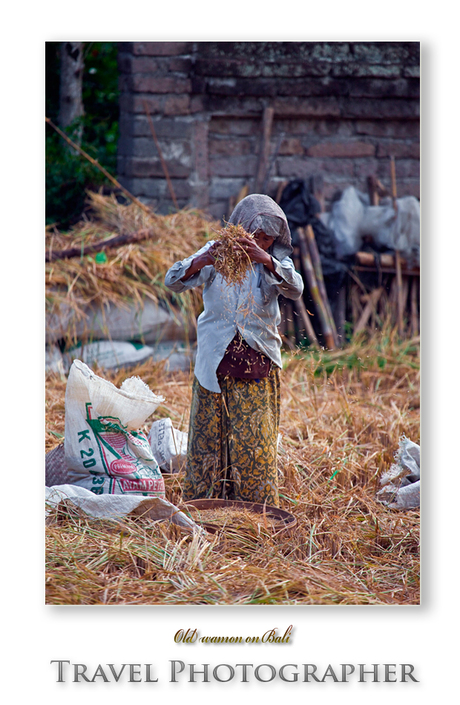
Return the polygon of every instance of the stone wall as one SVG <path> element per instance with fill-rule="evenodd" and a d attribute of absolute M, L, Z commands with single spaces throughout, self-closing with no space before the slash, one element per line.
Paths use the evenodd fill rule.
<path fill-rule="evenodd" d="M 275 197 L 284 183 L 296 178 L 321 177 L 326 208 L 334 193 L 350 184 L 366 191 L 368 176 L 375 176 L 387 188 L 391 187 L 389 155 L 395 156 L 398 196 L 419 194 L 419 85 L 420 45 L 416 42 L 136 42 L 119 45 L 120 89 L 120 129 L 118 177 L 126 188 L 161 213 L 188 205 L 199 207 L 215 218 L 228 217 L 231 204 L 244 186 L 253 191 L 261 150 L 264 110 L 274 108 L 269 142 L 269 161 L 276 154 L 265 191 Z M 164 164 L 170 179 L 168 186 Z"/>

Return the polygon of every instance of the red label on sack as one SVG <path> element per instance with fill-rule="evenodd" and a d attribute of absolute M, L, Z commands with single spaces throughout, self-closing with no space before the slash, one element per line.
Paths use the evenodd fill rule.
<path fill-rule="evenodd" d="M 116 459 L 110 463 L 110 468 L 109 472 L 110 472 L 116 475 L 123 475 L 130 474 L 136 471 L 136 467 L 133 463 L 120 459 Z"/>
<path fill-rule="evenodd" d="M 164 495 L 165 491 L 164 481 L 163 478 L 153 479 L 142 478 L 137 480 L 121 480 L 120 485 L 125 492 L 135 491 L 146 492 L 156 492 Z"/>

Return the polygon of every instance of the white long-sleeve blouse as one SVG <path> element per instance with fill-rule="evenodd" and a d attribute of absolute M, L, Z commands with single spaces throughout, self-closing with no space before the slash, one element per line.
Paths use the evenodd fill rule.
<path fill-rule="evenodd" d="M 281 338 L 277 330 L 281 320 L 278 297 L 281 293 L 284 297 L 295 300 L 301 297 L 303 290 L 303 279 L 296 271 L 290 258 L 286 257 L 280 261 L 272 256 L 275 270 L 281 279 L 281 282 L 266 268 L 260 263 L 252 263 L 252 267 L 241 285 L 228 285 L 220 274 L 216 273 L 214 265 L 208 265 L 184 282 L 181 281 L 195 257 L 209 249 L 214 241 L 210 241 L 195 254 L 174 264 L 168 271 L 165 277 L 165 285 L 173 291 L 179 293 L 191 288 L 204 284 L 203 295 L 204 311 L 198 316 L 197 327 L 197 353 L 194 372 L 201 386 L 212 392 L 221 392 L 216 373 L 227 347 L 238 331 L 251 347 L 269 357 L 281 369 Z M 262 293 L 262 278 L 266 278 Z"/>

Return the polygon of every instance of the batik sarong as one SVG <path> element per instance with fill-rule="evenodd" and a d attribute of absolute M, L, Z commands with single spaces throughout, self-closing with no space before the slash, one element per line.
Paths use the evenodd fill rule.
<path fill-rule="evenodd" d="M 259 381 L 218 376 L 222 394 L 205 390 L 194 378 L 190 418 L 186 475 L 183 485 L 183 499 L 204 498 L 222 498 L 256 502 L 279 506 L 277 466 L 277 448 L 280 408 L 279 368 L 274 366 L 269 375 Z"/>

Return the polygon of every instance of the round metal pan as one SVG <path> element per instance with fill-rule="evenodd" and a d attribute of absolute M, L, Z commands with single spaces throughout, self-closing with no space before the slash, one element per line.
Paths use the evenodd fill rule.
<path fill-rule="evenodd" d="M 290 513 L 275 506 L 258 503 L 244 501 L 213 499 L 194 499 L 184 503 L 182 509 L 193 508 L 200 510 L 219 509 L 224 508 L 245 510 L 267 516 L 267 517 L 276 522 L 273 531 L 276 534 L 282 531 L 293 528 L 296 524 L 296 518 Z M 222 528 L 211 523 L 205 522 L 199 522 L 209 533 L 215 533 Z M 193 519 L 193 512 L 191 512 L 192 517 Z"/>

